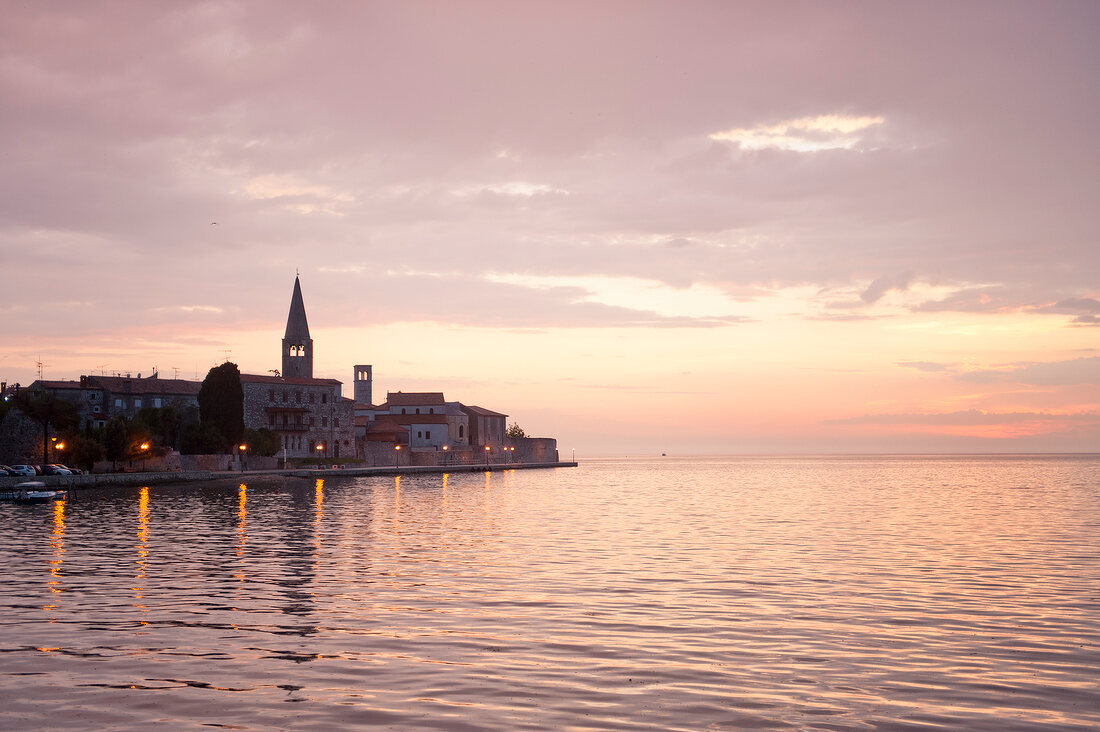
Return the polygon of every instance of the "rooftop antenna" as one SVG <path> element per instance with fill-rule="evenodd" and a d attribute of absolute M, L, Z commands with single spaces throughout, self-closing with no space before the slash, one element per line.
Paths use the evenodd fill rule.
<path fill-rule="evenodd" d="M 106 367 L 110 364 L 103 364 L 95 367 L 95 370 L 99 372 L 101 376 L 106 376 Z"/>
<path fill-rule="evenodd" d="M 45 367 L 50 365 L 45 363 L 41 360 L 41 356 L 40 354 L 35 362 L 38 374 L 38 378 L 41 380 L 43 377 L 43 371 Z"/>
<path fill-rule="evenodd" d="M 223 352 L 224 356 L 224 360 L 225 362 L 229 362 L 229 358 L 231 353 L 231 349 L 224 349 Z"/>
<path fill-rule="evenodd" d="M 178 380 L 179 376 L 180 368 L 178 367 L 173 367 L 175 366 L 171 367 L 173 371 L 173 378 Z"/>

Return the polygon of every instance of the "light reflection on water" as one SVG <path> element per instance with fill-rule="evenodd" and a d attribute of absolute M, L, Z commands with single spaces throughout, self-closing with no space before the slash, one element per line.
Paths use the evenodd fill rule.
<path fill-rule="evenodd" d="M 949 458 L 735 458 L 589 461 L 577 469 L 326 481 L 298 480 L 84 492 L 48 506 L 0 506 L 0 526 L 8 548 L 0 599 L 0 729 L 225 726 L 247 729 L 388 726 L 400 729 L 1096 729 L 1100 724 L 1096 671 L 1100 666 L 1100 458 Z"/>

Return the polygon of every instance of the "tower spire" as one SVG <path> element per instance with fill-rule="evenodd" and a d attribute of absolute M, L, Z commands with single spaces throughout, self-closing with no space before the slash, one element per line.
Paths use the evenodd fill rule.
<path fill-rule="evenodd" d="M 296 275 L 285 334 L 282 343 L 282 358 L 283 368 L 282 373 L 284 377 L 298 377 L 313 378 L 313 343 L 309 331 L 299 277 Z"/>

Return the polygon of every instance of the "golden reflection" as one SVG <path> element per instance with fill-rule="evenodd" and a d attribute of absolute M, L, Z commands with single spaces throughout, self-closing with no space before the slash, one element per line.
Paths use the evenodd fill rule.
<path fill-rule="evenodd" d="M 323 510 L 323 495 L 324 483 L 323 479 L 317 479 L 315 487 L 315 508 L 313 525 L 314 526 L 315 567 L 319 565 L 322 547 L 321 535 L 323 519 L 324 515 Z"/>
<path fill-rule="evenodd" d="M 61 583 L 61 573 L 65 548 L 64 538 L 65 526 L 65 519 L 64 515 L 66 500 L 62 499 L 54 502 L 53 509 L 53 526 L 50 541 L 51 555 L 48 561 L 48 565 L 50 578 L 47 582 L 51 594 L 60 594 L 63 590 Z M 56 608 L 56 604 L 47 604 L 43 609 L 48 610 Z"/>
<path fill-rule="evenodd" d="M 238 496 L 237 529 L 238 539 L 236 547 L 236 555 L 241 560 L 239 567 L 233 576 L 240 582 L 244 582 L 246 577 L 244 570 L 244 560 L 243 558 L 247 536 L 246 522 L 247 516 L 247 484 L 241 483 L 238 490 Z"/>
<path fill-rule="evenodd" d="M 135 602 L 134 606 L 142 611 L 147 611 L 147 607 L 140 602 L 143 598 L 144 586 L 147 573 L 148 541 L 148 527 L 150 514 L 149 503 L 149 487 L 142 487 L 139 492 L 138 513 L 138 526 L 136 535 L 137 541 L 136 547 L 137 555 L 135 579 L 135 585 L 131 588 L 134 593 Z"/>

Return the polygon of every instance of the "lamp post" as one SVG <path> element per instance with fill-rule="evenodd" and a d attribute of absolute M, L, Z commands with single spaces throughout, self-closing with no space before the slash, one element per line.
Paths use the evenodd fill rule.
<path fill-rule="evenodd" d="M 323 443 L 316 445 L 315 448 L 318 454 L 318 466 L 317 464 L 318 469 L 323 469 L 320 461 L 322 456 L 321 454 L 324 449 Z"/>
<path fill-rule="evenodd" d="M 140 448 L 142 452 L 142 466 L 141 471 L 145 473 L 145 468 L 146 462 L 147 452 L 149 448 L 149 443 L 141 443 Z"/>
<path fill-rule="evenodd" d="M 239 444 L 240 458 L 240 471 L 243 473 L 245 469 L 245 461 L 247 446 L 246 444 Z"/>
<path fill-rule="evenodd" d="M 486 445 L 484 449 L 485 451 L 485 463 L 487 467 L 489 464 L 489 458 L 490 446 Z"/>
<path fill-rule="evenodd" d="M 399 467 L 399 459 L 400 455 L 401 445 L 397 444 L 394 448 L 395 452 L 395 467 Z"/>
<path fill-rule="evenodd" d="M 572 453 L 571 462 L 575 462 L 575 448 L 576 447 L 572 448 Z"/>
<path fill-rule="evenodd" d="M 443 444 L 442 449 L 444 453 L 444 463 L 445 465 L 449 464 L 449 459 L 448 461 L 449 455 L 448 450 L 449 446 Z"/>

